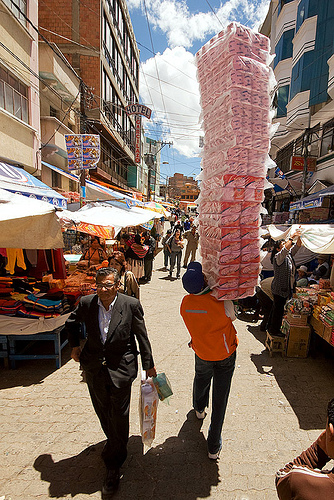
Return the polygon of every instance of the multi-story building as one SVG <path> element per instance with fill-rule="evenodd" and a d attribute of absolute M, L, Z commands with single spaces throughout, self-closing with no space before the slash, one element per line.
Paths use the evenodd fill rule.
<path fill-rule="evenodd" d="M 38 67 L 38 36 L 32 25 L 37 27 L 38 19 L 38 0 L 18 0 L 14 3 L 10 0 L 0 0 L 1 15 L 0 20 L 0 161 L 14 165 L 20 166 L 30 172 L 40 173 L 41 165 L 39 152 L 41 143 L 40 132 L 40 117 Z M 27 16 L 30 20 L 31 24 L 27 22 Z"/>
<path fill-rule="evenodd" d="M 125 113 L 125 105 L 139 101 L 138 83 L 139 77 L 139 53 L 125 0 L 92 0 L 85 2 L 58 0 L 45 0 L 39 4 L 39 26 L 42 33 L 48 40 L 57 44 L 89 90 L 83 85 L 81 96 L 81 133 L 100 133 L 101 141 L 101 157 L 96 169 L 90 171 L 92 178 L 126 189 L 129 169 L 136 169 L 134 154 L 135 150 L 135 135 L 134 118 Z"/>
<path fill-rule="evenodd" d="M 189 202 L 194 201 L 198 198 L 200 192 L 197 181 L 192 177 L 187 177 L 180 173 L 175 173 L 173 177 L 168 177 L 168 183 L 167 190 L 169 199 L 181 200 Z"/>
<path fill-rule="evenodd" d="M 79 192 L 79 182 L 75 181 L 73 177 L 66 174 L 67 169 L 67 154 L 65 140 L 65 134 L 80 134 L 80 80 L 78 76 L 55 44 L 49 45 L 43 41 L 39 41 L 39 73 L 41 78 L 40 85 L 41 143 L 42 175 L 42 181 L 48 185 L 65 192 Z"/>
<path fill-rule="evenodd" d="M 272 140 L 271 155 L 281 170 L 293 181 L 301 184 L 302 172 L 291 171 L 291 157 L 307 155 L 316 158 L 316 169 L 313 175 L 312 182 L 318 179 L 333 183 L 334 179 L 334 41 L 333 33 L 334 13 L 334 0 L 271 0 L 268 13 L 260 31 L 270 37 L 272 52 L 276 54 L 272 64 L 277 82 L 275 99 L 276 115 L 274 122 L 279 122 L 279 127 Z"/>

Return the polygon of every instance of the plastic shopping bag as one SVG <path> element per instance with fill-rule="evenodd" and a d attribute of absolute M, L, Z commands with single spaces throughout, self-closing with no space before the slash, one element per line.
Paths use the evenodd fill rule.
<path fill-rule="evenodd" d="M 157 414 L 157 408 L 159 400 L 158 394 L 153 382 L 152 378 L 146 379 L 144 373 L 142 377 L 140 389 L 139 408 L 140 424 L 142 440 L 143 444 L 150 448 L 155 437 L 156 424 Z"/>
<path fill-rule="evenodd" d="M 171 385 L 165 373 L 161 373 L 154 377 L 153 378 L 153 382 L 155 386 L 160 400 L 163 401 L 168 401 L 168 399 L 173 393 Z"/>

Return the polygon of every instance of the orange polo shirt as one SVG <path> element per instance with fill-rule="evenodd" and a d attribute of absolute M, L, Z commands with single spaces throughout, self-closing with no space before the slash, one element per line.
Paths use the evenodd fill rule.
<path fill-rule="evenodd" d="M 190 334 L 192 339 L 192 347 L 199 358 L 208 361 L 217 361 L 222 360 L 230 356 L 236 349 L 238 344 L 237 333 L 230 318 L 225 313 L 224 301 L 218 301 L 209 293 L 201 295 L 188 294 L 184 297 L 181 304 L 180 311 L 181 315 Z"/>

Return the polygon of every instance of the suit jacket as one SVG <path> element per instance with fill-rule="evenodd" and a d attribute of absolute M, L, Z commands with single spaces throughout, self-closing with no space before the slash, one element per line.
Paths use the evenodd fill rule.
<path fill-rule="evenodd" d="M 143 309 L 138 299 L 119 293 L 112 310 L 111 319 L 105 345 L 101 340 L 98 316 L 99 307 L 97 294 L 82 297 L 77 307 L 67 320 L 66 325 L 70 346 L 75 347 L 80 345 L 80 339 L 81 323 L 85 323 L 87 339 L 80 357 L 80 362 L 83 369 L 92 375 L 100 370 L 103 365 L 107 367 L 112 381 L 118 388 L 128 385 L 136 378 L 138 369 L 137 357 L 138 353 L 136 339 L 139 345 L 143 369 L 148 370 L 154 366 L 150 343 L 148 338 L 143 316 Z"/>

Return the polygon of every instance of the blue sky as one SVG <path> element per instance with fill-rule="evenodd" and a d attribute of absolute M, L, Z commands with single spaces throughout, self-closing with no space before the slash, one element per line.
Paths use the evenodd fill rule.
<path fill-rule="evenodd" d="M 161 182 L 165 182 L 167 176 L 172 176 L 176 171 L 188 176 L 197 176 L 200 171 L 200 157 L 199 136 L 203 135 L 200 128 L 199 119 L 200 113 L 199 90 L 196 75 L 195 54 L 205 43 L 232 21 L 236 21 L 255 29 L 262 23 L 268 10 L 269 0 L 128 0 L 127 2 L 133 27 L 141 56 L 140 92 L 142 102 L 153 109 L 152 118 L 146 125 L 149 129 L 148 135 L 155 139 L 174 143 L 171 147 L 165 146 L 162 150 L 161 162 L 169 162 L 161 165 Z"/>

